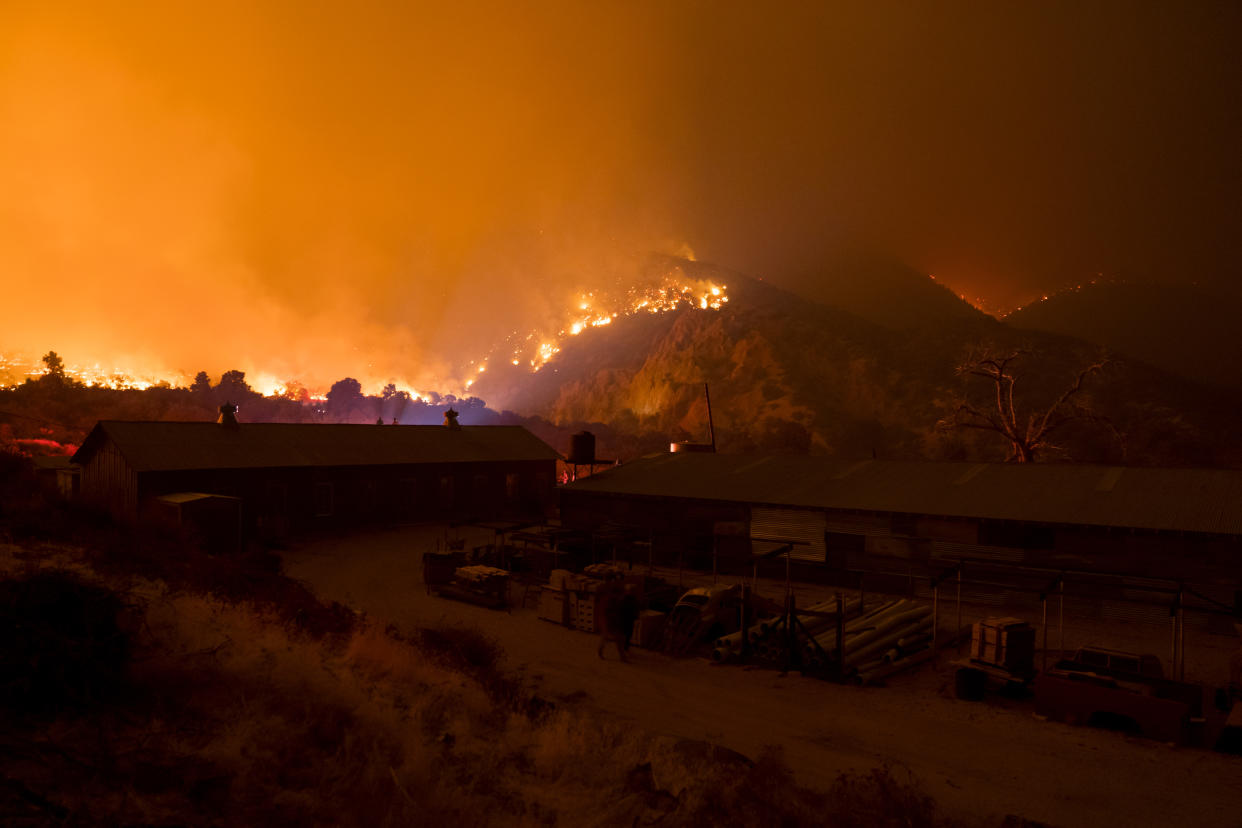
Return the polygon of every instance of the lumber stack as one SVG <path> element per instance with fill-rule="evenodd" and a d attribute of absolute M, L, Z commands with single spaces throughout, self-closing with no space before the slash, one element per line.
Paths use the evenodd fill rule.
<path fill-rule="evenodd" d="M 932 615 L 930 607 L 908 599 L 890 601 L 864 608 L 856 598 L 844 601 L 841 613 L 841 644 L 838 649 L 838 612 L 836 599 L 794 610 L 795 621 L 790 619 L 790 614 L 756 622 L 749 630 L 751 651 L 757 660 L 782 664 L 791 662 L 789 647 L 797 648 L 796 661 L 809 670 L 837 667 L 840 676 L 861 683 L 871 683 L 917 663 L 931 653 Z M 742 650 L 741 631 L 716 640 L 712 656 L 715 661 L 724 662 L 738 658 Z"/>

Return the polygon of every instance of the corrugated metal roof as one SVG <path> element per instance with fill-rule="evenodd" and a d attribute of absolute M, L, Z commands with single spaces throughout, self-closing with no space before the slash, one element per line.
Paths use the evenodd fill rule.
<path fill-rule="evenodd" d="M 240 498 L 214 494 L 190 492 L 182 492 L 158 496 L 155 499 L 159 501 L 174 505 L 178 505 L 205 500 L 215 500 L 236 501 Z"/>
<path fill-rule="evenodd" d="M 237 468 L 324 467 L 432 463 L 551 460 L 559 456 L 552 448 L 521 426 L 462 426 L 459 431 L 440 426 L 394 426 L 330 424 L 245 423 L 234 429 L 207 422 L 165 422 L 99 421 L 75 456 L 74 462 L 83 463 L 107 440 L 111 440 L 135 471 L 156 471 Z"/>
<path fill-rule="evenodd" d="M 814 457 L 671 454 L 654 455 L 598 473 L 568 486 L 565 490 L 740 502 L 766 505 L 882 512 L 1224 534 L 1242 534 L 1242 470 L 1171 469 L 1042 464 L 979 464 L 890 461 L 837 461 Z"/>

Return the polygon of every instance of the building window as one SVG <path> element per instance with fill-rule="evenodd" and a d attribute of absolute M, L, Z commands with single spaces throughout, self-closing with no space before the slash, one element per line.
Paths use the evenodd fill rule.
<path fill-rule="evenodd" d="M 333 485 L 330 483 L 316 483 L 314 490 L 314 503 L 315 515 L 321 517 L 331 516 L 333 513 Z"/>

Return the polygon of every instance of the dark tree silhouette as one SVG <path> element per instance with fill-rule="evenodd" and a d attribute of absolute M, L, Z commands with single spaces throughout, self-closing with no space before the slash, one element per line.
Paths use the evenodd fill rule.
<path fill-rule="evenodd" d="M 245 380 L 245 372 L 238 370 L 225 371 L 215 389 L 217 398 L 239 403 L 261 396 L 248 385 Z"/>
<path fill-rule="evenodd" d="M 46 376 L 57 381 L 63 381 L 65 377 L 63 359 L 53 350 L 43 356 L 42 360 L 47 370 Z"/>
<path fill-rule="evenodd" d="M 1049 442 L 1056 431 L 1072 420 L 1104 421 L 1093 410 L 1082 391 L 1087 378 L 1103 369 L 1108 360 L 1100 360 L 1081 369 L 1072 383 L 1049 406 L 1032 411 L 1020 412 L 1014 398 L 1014 390 L 1017 380 L 1013 365 L 1031 352 L 1020 349 L 998 354 L 987 348 L 970 355 L 957 369 L 958 376 L 982 378 L 991 385 L 995 398 L 984 404 L 976 404 L 966 399 L 955 402 L 952 414 L 938 423 L 940 429 L 973 429 L 997 433 L 1008 442 L 1010 450 L 1007 462 L 1034 462 L 1051 449 L 1058 448 Z"/>
<path fill-rule="evenodd" d="M 206 395 L 210 392 L 212 387 L 209 376 L 205 371 L 199 371 L 196 375 L 190 389 L 194 393 L 202 395 Z"/>
<path fill-rule="evenodd" d="M 360 383 L 357 379 L 347 377 L 333 384 L 326 395 L 327 407 L 328 412 L 336 419 L 340 421 L 347 421 L 353 409 L 365 400 Z"/>

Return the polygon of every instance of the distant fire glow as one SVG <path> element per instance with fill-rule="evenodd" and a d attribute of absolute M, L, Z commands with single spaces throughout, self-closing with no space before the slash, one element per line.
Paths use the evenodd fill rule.
<path fill-rule="evenodd" d="M 484 357 L 471 362 L 459 373 L 457 381 L 447 378 L 437 384 L 437 393 L 467 394 L 494 359 L 536 372 L 556 356 L 565 340 L 591 329 L 611 325 L 614 321 L 643 314 L 659 314 L 682 310 L 720 310 L 729 300 L 726 285 L 689 278 L 677 267 L 660 280 L 649 284 L 614 290 L 586 290 L 570 298 L 560 316 L 539 328 L 510 334 Z M 73 362 L 73 354 L 63 354 L 66 376 L 90 387 L 142 390 L 156 386 L 187 387 L 194 381 L 192 375 L 181 372 L 154 372 L 96 363 L 86 366 Z M 246 373 L 246 383 L 260 394 L 306 400 L 322 399 L 327 388 L 308 388 L 295 380 L 260 371 Z M 48 371 L 39 359 L 28 356 L 0 355 L 0 386 L 18 384 L 28 378 L 38 378 Z M 379 394 L 386 383 L 378 380 L 363 383 L 365 393 Z M 404 388 L 413 398 L 426 398 L 430 393 Z"/>

